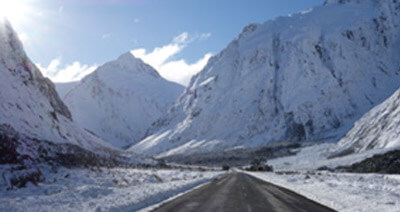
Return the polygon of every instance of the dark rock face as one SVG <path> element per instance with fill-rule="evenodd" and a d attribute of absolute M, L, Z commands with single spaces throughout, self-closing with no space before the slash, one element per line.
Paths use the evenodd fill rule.
<path fill-rule="evenodd" d="M 14 164 L 18 162 L 17 152 L 16 150 L 17 142 L 16 138 L 12 138 L 4 134 L 0 134 L 0 164 Z"/>
<path fill-rule="evenodd" d="M 396 174 L 400 174 L 400 150 L 394 150 L 380 155 L 376 155 L 372 157 L 358 163 L 356 163 L 348 167 L 340 167 L 337 169 L 350 172 L 363 173 L 379 173 Z"/>
<path fill-rule="evenodd" d="M 292 112 L 290 113 L 286 113 L 285 115 L 285 119 L 287 127 L 286 131 L 285 136 L 290 139 L 293 139 L 293 141 L 301 141 L 305 139 L 306 137 L 306 132 L 303 124 L 295 122 L 293 113 Z"/>
<path fill-rule="evenodd" d="M 68 167 L 66 168 L 97 166 L 107 166 L 111 167 L 123 164 L 124 157 L 116 155 L 109 158 L 100 155 L 85 149 L 76 145 L 66 143 L 58 144 L 47 141 L 43 141 L 33 138 L 22 136 L 15 132 L 11 127 L 0 125 L 0 164 L 18 164 L 23 166 L 39 164 L 47 164 Z"/>
<path fill-rule="evenodd" d="M 81 167 L 113 167 L 134 166 L 134 164 L 129 163 L 126 157 L 115 155 L 108 157 L 94 153 L 76 145 L 66 143 L 62 144 L 57 144 L 47 141 L 42 141 L 34 138 L 30 138 L 19 134 L 11 127 L 3 124 L 4 125 L 0 125 L 0 165 L 4 164 L 8 164 L 9 168 L 3 169 L 1 175 L 5 178 L 9 185 L 8 189 L 11 189 L 25 187 L 29 182 L 35 185 L 45 180 L 45 176 L 43 175 L 41 170 L 46 166 L 54 170 L 58 169 L 60 167 L 72 168 Z"/>

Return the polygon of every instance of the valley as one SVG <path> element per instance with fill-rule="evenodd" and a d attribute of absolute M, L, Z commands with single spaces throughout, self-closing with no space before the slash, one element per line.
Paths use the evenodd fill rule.
<path fill-rule="evenodd" d="M 220 51 L 214 54 L 208 53 L 199 61 L 180 59 L 188 45 L 202 46 L 213 33 L 198 33 L 191 38 L 187 32 L 178 35 L 168 44 L 150 51 L 135 46 L 139 41 L 124 44 L 124 53 L 107 62 L 91 66 L 74 63 L 78 71 L 71 80 L 53 81 L 72 66 L 59 71 L 61 56 L 46 67 L 34 62 L 24 50 L 34 45 L 43 45 L 43 41 L 32 39 L 13 26 L 7 18 L 12 17 L 0 8 L 0 211 L 263 211 L 400 211 L 400 0 L 326 0 L 321 4 L 301 12 L 277 17 L 262 23 L 249 24 Z M 88 2 L 84 5 L 76 1 L 70 4 L 86 8 L 102 8 L 104 12 L 122 8 L 134 10 L 133 2 Z M 172 81 L 164 71 L 168 69 L 188 72 L 177 74 Z M 101 36 L 101 42 L 113 42 L 115 34 L 107 33 Z M 107 47 L 114 50 L 121 44 L 121 40 Z M 142 25 L 141 19 L 135 18 L 133 24 Z M 135 34 L 148 33 L 149 27 Z M 58 10 L 59 15 L 65 11 L 62 5 Z M 90 57 L 95 58 L 98 53 L 93 51 Z M 14 5 L 8 1 L 2 7 Z M 80 51 L 70 47 L 78 56 Z M 192 80 L 186 84 L 189 74 Z"/>

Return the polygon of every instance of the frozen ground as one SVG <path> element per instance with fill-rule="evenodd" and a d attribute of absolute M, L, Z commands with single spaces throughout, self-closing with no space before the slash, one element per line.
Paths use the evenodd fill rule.
<path fill-rule="evenodd" d="M 400 175 L 364 174 L 351 174 L 339 173 L 317 172 L 290 172 L 260 173 L 248 173 L 251 175 L 283 187 L 287 188 L 307 197 L 308 198 L 342 212 L 393 212 L 400 212 Z"/>
<path fill-rule="evenodd" d="M 223 172 L 203 171 L 175 170 L 151 170 L 129 169 L 109 169 L 102 168 L 98 169 L 88 169 L 60 170 L 51 177 L 47 177 L 46 183 L 42 183 L 37 187 L 31 184 L 26 188 L 8 191 L 4 187 L 0 187 L 0 211 L 90 211 L 134 211 L 157 203 L 177 194 L 185 191 L 223 174 Z"/>
<path fill-rule="evenodd" d="M 299 151 L 296 155 L 268 160 L 268 164 L 273 166 L 274 170 L 279 171 L 291 171 L 295 170 L 304 171 L 315 170 L 320 167 L 325 166 L 330 168 L 334 168 L 338 166 L 347 166 L 359 162 L 376 154 L 382 154 L 392 150 L 398 149 L 398 147 L 394 148 L 376 149 L 360 153 L 356 153 L 341 157 L 336 157 L 331 159 L 327 159 L 333 152 L 335 148 L 337 148 L 336 144 L 332 143 L 324 143 L 303 148 L 299 149 Z"/>

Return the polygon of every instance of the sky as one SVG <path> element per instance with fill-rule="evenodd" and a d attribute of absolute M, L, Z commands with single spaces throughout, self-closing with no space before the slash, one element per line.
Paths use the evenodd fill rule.
<path fill-rule="evenodd" d="M 135 55 L 151 65 L 166 79 L 185 85 L 189 82 L 191 76 L 201 70 L 211 56 L 217 54 L 237 36 L 245 26 L 251 23 L 261 23 L 279 16 L 284 16 L 302 11 L 314 6 L 322 4 L 324 0 L 171 0 L 0 0 L 0 13 L 8 17 L 23 43 L 28 56 L 36 63 L 43 73 L 55 82 L 66 82 L 78 80 L 106 62 L 117 59 L 121 54 L 131 51 Z"/>

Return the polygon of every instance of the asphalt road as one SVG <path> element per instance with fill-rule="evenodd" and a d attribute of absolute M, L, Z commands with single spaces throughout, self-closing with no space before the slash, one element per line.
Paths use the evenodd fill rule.
<path fill-rule="evenodd" d="M 333 212 L 334 210 L 324 206 L 286 189 L 279 187 L 243 173 L 237 172 L 232 173 L 218 180 L 216 180 L 167 203 L 154 210 L 156 212 L 230 212 L 300 212 L 304 211 L 309 212 Z"/>

